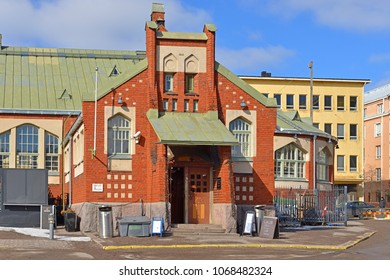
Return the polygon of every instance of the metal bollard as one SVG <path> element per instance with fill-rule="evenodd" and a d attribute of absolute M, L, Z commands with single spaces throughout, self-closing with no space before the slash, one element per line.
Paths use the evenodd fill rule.
<path fill-rule="evenodd" d="M 55 214 L 51 213 L 48 215 L 49 229 L 49 237 L 50 239 L 54 239 L 54 215 Z"/>

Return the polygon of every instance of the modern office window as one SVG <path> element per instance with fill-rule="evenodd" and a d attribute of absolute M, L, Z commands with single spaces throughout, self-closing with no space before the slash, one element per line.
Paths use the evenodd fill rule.
<path fill-rule="evenodd" d="M 337 138 L 340 140 L 346 139 L 345 138 L 344 124 L 337 124 Z"/>
<path fill-rule="evenodd" d="M 27 168 L 34 169 L 38 168 L 38 128 L 32 125 L 22 125 L 17 128 L 16 133 L 16 168 Z"/>
<path fill-rule="evenodd" d="M 58 146 L 59 139 L 58 137 L 54 135 L 47 132 L 45 134 L 45 168 L 51 172 L 58 172 L 59 170 L 59 153 L 58 155 L 59 149 L 59 144 Z"/>
<path fill-rule="evenodd" d="M 280 110 L 281 106 L 281 94 L 274 94 L 274 98 L 276 99 L 277 104 L 277 108 L 279 108 Z"/>
<path fill-rule="evenodd" d="M 173 78 L 173 74 L 169 73 L 165 74 L 165 91 L 168 92 L 173 91 L 173 84 L 174 86 L 173 82 L 174 82 Z"/>
<path fill-rule="evenodd" d="M 299 97 L 299 109 L 307 109 L 307 96 L 303 94 L 300 94 Z"/>
<path fill-rule="evenodd" d="M 193 74 L 186 74 L 185 77 L 185 92 L 188 93 L 193 93 L 194 91 L 194 79 L 195 75 Z"/>
<path fill-rule="evenodd" d="M 333 96 L 328 95 L 324 96 L 324 110 L 332 110 L 332 97 Z"/>
<path fill-rule="evenodd" d="M 175 99 L 172 99 L 172 111 L 177 111 L 177 101 L 179 100 Z"/>
<path fill-rule="evenodd" d="M 350 160 L 349 164 L 350 162 L 350 172 L 356 172 L 357 170 L 357 156 L 355 155 L 350 155 L 349 160 Z"/>
<path fill-rule="evenodd" d="M 231 150 L 232 156 L 233 157 L 250 157 L 251 155 L 251 148 L 250 150 L 251 144 L 250 140 L 251 138 L 251 124 L 248 122 L 240 118 L 238 118 L 229 123 L 229 129 L 233 134 L 235 136 L 239 143 L 240 144 L 236 146 L 232 146 Z"/>
<path fill-rule="evenodd" d="M 344 155 L 338 155 L 337 158 L 337 171 L 342 172 L 345 170 L 344 163 Z"/>
<path fill-rule="evenodd" d="M 345 109 L 345 97 L 343 96 L 337 96 L 337 110 L 340 111 L 344 111 Z"/>
<path fill-rule="evenodd" d="M 0 135 L 0 168 L 9 168 L 10 147 L 10 132 L 8 131 L 1 134 Z"/>
<path fill-rule="evenodd" d="M 131 152 L 130 148 L 131 148 L 130 142 L 131 138 L 130 120 L 119 114 L 117 114 L 108 120 L 108 156 L 123 155 L 129 155 Z"/>
<path fill-rule="evenodd" d="M 381 123 L 376 123 L 374 129 L 374 136 L 376 137 L 380 137 L 381 135 Z"/>
<path fill-rule="evenodd" d="M 278 178 L 305 178 L 305 153 L 294 144 L 290 144 L 280 149 L 275 152 L 275 176 Z"/>
<path fill-rule="evenodd" d="M 357 111 L 358 107 L 357 106 L 357 101 L 358 97 L 356 96 L 350 96 L 350 111 Z"/>
<path fill-rule="evenodd" d="M 163 111 L 168 111 L 169 109 L 169 100 L 167 99 L 163 99 Z"/>
<path fill-rule="evenodd" d="M 329 134 L 332 135 L 332 123 L 325 123 L 324 126 L 324 131 Z"/>
<path fill-rule="evenodd" d="M 380 159 L 381 157 L 381 146 L 379 145 L 375 147 L 376 155 L 376 159 Z"/>
<path fill-rule="evenodd" d="M 357 128 L 358 130 L 357 124 L 350 124 L 350 140 L 356 140 L 358 139 L 358 135 Z"/>
<path fill-rule="evenodd" d="M 376 168 L 376 181 L 380 181 L 381 179 L 381 168 Z"/>
<path fill-rule="evenodd" d="M 319 95 L 313 95 L 313 108 L 314 110 L 318 110 L 320 106 L 320 100 Z"/>
<path fill-rule="evenodd" d="M 377 114 L 382 114 L 383 112 L 383 103 L 379 103 L 381 104 L 377 104 Z"/>
<path fill-rule="evenodd" d="M 294 95 L 292 94 L 287 94 L 286 97 L 286 109 L 294 109 Z"/>
<path fill-rule="evenodd" d="M 189 112 L 190 108 L 189 110 L 189 101 L 190 100 L 186 99 L 184 101 L 184 112 Z"/>
<path fill-rule="evenodd" d="M 198 102 L 200 101 L 196 100 L 193 100 L 193 112 L 198 112 L 199 108 L 198 107 Z"/>
<path fill-rule="evenodd" d="M 325 181 L 329 181 L 329 154 L 326 149 L 323 149 L 318 153 L 317 158 L 317 167 L 316 165 L 317 171 L 317 179 L 320 180 Z"/>

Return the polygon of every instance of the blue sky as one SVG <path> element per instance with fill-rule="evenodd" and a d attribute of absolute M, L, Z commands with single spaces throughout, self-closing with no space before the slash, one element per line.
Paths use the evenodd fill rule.
<path fill-rule="evenodd" d="M 271 72 L 273 76 L 298 77 L 309 77 L 308 63 L 312 60 L 314 64 L 314 77 L 327 78 L 370 79 L 372 83 L 366 86 L 366 90 L 390 83 L 390 0 L 249 0 L 168 0 L 164 1 L 150 0 L 0 0 L 0 29 L 3 45 L 8 46 L 135 50 L 145 50 L 145 22 L 150 19 L 151 2 L 164 3 L 167 30 L 175 32 L 202 32 L 204 23 L 214 23 L 217 28 L 216 54 L 217 60 L 238 75 L 260 75 L 261 71 Z"/>

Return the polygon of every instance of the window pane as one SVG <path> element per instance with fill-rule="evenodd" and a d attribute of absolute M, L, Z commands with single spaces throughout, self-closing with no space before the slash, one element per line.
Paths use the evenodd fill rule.
<path fill-rule="evenodd" d="M 356 172 L 357 170 L 357 156 L 350 156 L 350 171 L 352 172 Z"/>
<path fill-rule="evenodd" d="M 278 109 L 279 108 L 281 108 L 281 94 L 274 94 L 274 98 L 276 99 Z"/>
<path fill-rule="evenodd" d="M 350 140 L 357 140 L 357 125 L 355 124 L 350 124 Z"/>
<path fill-rule="evenodd" d="M 306 109 L 306 95 L 299 95 L 299 109 Z"/>
<path fill-rule="evenodd" d="M 343 111 L 344 109 L 344 96 L 337 96 L 337 110 L 339 111 Z"/>
<path fill-rule="evenodd" d="M 37 168 L 38 148 L 38 128 L 32 125 L 23 125 L 18 127 L 16 131 L 17 135 L 16 140 L 17 138 L 16 148 L 17 152 L 16 159 L 16 168 Z"/>
<path fill-rule="evenodd" d="M 342 155 L 338 155 L 337 158 L 337 171 L 344 171 L 344 156 Z"/>
<path fill-rule="evenodd" d="M 294 95 L 290 94 L 287 94 L 286 99 L 286 108 L 289 109 L 294 109 Z"/>
<path fill-rule="evenodd" d="M 344 124 L 337 124 L 337 135 L 338 139 L 344 139 Z"/>
<path fill-rule="evenodd" d="M 320 105 L 319 102 L 320 102 L 319 99 L 319 95 L 313 95 L 313 109 L 318 110 Z"/>
<path fill-rule="evenodd" d="M 350 111 L 357 111 L 357 96 L 351 96 L 350 99 Z"/>
<path fill-rule="evenodd" d="M 326 123 L 324 126 L 324 131 L 329 134 L 331 135 L 332 133 L 332 124 L 330 123 Z"/>
<path fill-rule="evenodd" d="M 130 154 L 130 142 L 131 138 L 130 121 L 122 116 L 121 115 L 117 115 L 108 120 L 108 154 L 111 155 Z"/>
<path fill-rule="evenodd" d="M 332 96 L 324 96 L 324 109 L 327 110 L 332 110 Z"/>
<path fill-rule="evenodd" d="M 232 146 L 232 157 L 247 157 L 251 156 L 250 146 L 251 128 L 250 124 L 243 120 L 239 118 L 232 121 L 229 125 L 229 129 L 233 134 L 236 138 L 240 144 L 239 146 Z"/>

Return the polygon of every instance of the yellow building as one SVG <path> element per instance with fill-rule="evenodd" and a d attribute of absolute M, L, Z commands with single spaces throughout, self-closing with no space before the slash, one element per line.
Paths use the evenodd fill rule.
<path fill-rule="evenodd" d="M 270 98 L 275 98 L 281 111 L 297 110 L 302 117 L 312 117 L 314 126 L 338 138 L 338 144 L 335 151 L 334 174 L 334 184 L 348 187 L 348 200 L 364 200 L 363 183 L 364 166 L 363 161 L 363 105 L 364 86 L 371 80 L 361 79 L 300 78 L 288 77 L 272 77 L 270 73 L 262 72 L 262 76 L 241 76 L 241 78 L 257 90 Z"/>

